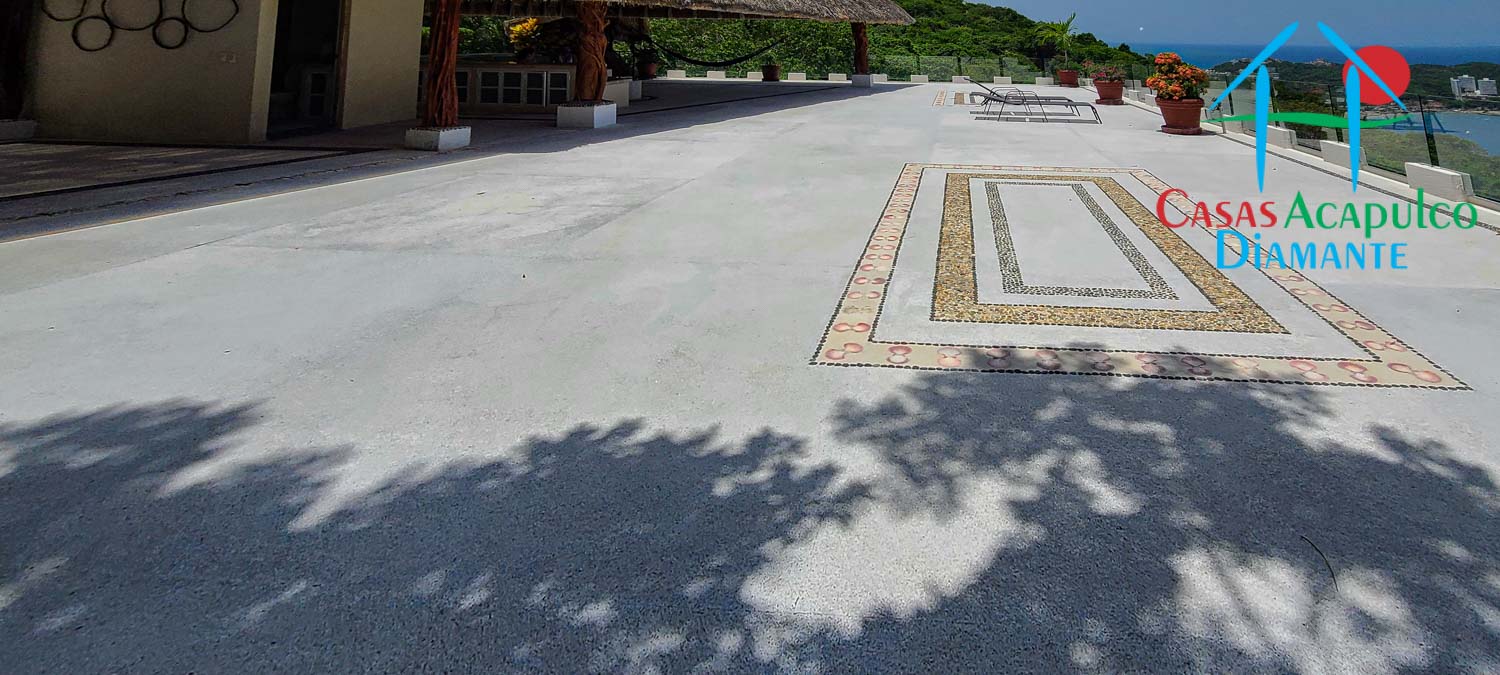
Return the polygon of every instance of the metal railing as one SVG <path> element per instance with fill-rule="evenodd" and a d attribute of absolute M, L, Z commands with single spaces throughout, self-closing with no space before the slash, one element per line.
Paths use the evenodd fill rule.
<path fill-rule="evenodd" d="M 1362 153 L 1369 166 L 1404 176 L 1407 162 L 1427 164 L 1470 174 L 1476 194 L 1488 200 L 1500 201 L 1500 99 L 1440 97 L 1411 94 L 1401 97 L 1406 111 L 1393 104 L 1363 107 Z M 1325 83 L 1277 80 L 1272 84 L 1270 107 L 1273 112 L 1309 112 L 1344 117 L 1347 107 L 1344 87 Z M 1347 129 L 1335 126 L 1320 126 L 1277 120 L 1271 124 L 1294 131 L 1297 147 L 1318 152 L 1325 141 L 1348 142 Z M 1230 92 L 1219 109 L 1207 113 L 1210 123 L 1221 117 L 1253 113 L 1255 100 L 1254 83 L 1248 82 Z M 1241 124 L 1233 130 L 1254 134 L 1254 124 Z"/>

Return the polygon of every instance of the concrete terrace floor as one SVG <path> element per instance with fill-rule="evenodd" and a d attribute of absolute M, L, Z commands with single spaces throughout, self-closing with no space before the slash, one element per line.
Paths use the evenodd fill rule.
<path fill-rule="evenodd" d="M 1500 234 L 1487 229 L 1409 233 L 1408 271 L 1317 270 L 1307 276 L 1471 388 L 1448 390 L 812 365 L 907 163 L 1144 169 L 1200 199 L 1255 199 L 1253 150 L 1224 138 L 1164 136 L 1150 111 L 1104 107 L 1103 125 L 976 122 L 966 108 L 932 105 L 953 84 L 810 93 L 633 117 L 611 131 L 569 132 L 523 123 L 482 127 L 480 147 L 438 158 L 393 151 L 314 161 L 315 172 L 277 177 L 291 165 L 26 206 L 53 226 L 121 222 L 0 244 L 0 671 L 13 672 L 797 671 L 820 672 L 1294 671 L 1359 673 L 1500 670 L 1500 420 L 1497 416 Z M 893 287 L 932 273 L 936 204 L 922 186 L 882 322 L 1026 345 L 1061 330 L 1063 345 L 1184 352 L 1260 339 L 1270 349 L 1348 352 L 1356 347 L 1267 280 L 1232 275 L 1291 335 L 1206 337 L 1187 331 L 1006 325 L 924 325 L 933 298 Z M 1267 198 L 1350 199 L 1347 178 L 1272 157 Z M 1031 261 L 1027 275 L 1083 278 L 1095 259 Z M 33 220 L 8 203 L 11 226 Z M 1357 200 L 1393 198 L 1362 187 Z"/>

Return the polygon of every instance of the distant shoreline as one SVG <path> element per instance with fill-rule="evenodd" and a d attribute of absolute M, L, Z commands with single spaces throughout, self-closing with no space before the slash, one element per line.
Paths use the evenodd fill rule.
<path fill-rule="evenodd" d="M 1188 62 L 1205 67 L 1236 60 L 1254 57 L 1265 46 L 1252 44 L 1236 45 L 1220 45 L 1212 44 L 1196 45 L 1147 42 L 1149 43 L 1128 43 L 1132 50 L 1141 53 L 1154 53 L 1162 51 L 1175 51 Z M 1442 66 L 1453 66 L 1471 63 L 1500 63 L 1500 45 L 1460 47 L 1405 47 L 1393 45 L 1412 64 L 1424 64 Z M 1309 63 L 1321 60 L 1341 64 L 1346 60 L 1336 49 L 1325 45 L 1287 45 L 1278 50 L 1275 58 L 1285 61 Z"/>

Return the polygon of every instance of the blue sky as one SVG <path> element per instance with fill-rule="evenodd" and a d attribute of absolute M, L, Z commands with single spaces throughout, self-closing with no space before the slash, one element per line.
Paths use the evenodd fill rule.
<path fill-rule="evenodd" d="M 1060 20 L 1077 11 L 1077 27 L 1111 43 L 1262 44 L 1293 20 L 1300 20 L 1306 26 L 1290 44 L 1323 44 L 1312 23 L 1321 19 L 1354 44 L 1385 44 L 1395 46 L 1470 46 L 1500 44 L 1500 11 L 1495 0 L 1427 0 L 1422 2 L 1382 0 L 1256 0 L 1252 3 L 1213 3 L 1194 0 L 979 0 L 990 4 L 1008 6 L 1035 20 Z M 1162 17 L 1172 15 L 1170 22 Z"/>

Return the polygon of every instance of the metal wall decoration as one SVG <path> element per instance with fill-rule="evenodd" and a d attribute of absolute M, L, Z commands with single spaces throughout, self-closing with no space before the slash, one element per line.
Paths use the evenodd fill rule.
<path fill-rule="evenodd" d="M 159 48 L 171 50 L 183 47 L 192 33 L 212 33 L 222 30 L 236 19 L 242 10 L 238 0 L 97 0 L 97 9 L 90 14 L 90 7 L 96 0 L 41 0 L 41 10 L 50 19 L 64 23 L 72 22 L 71 38 L 76 47 L 85 52 L 102 51 L 113 43 L 117 31 L 138 32 L 149 31 L 153 41 Z M 168 3 L 176 1 L 176 14 L 169 13 Z M 151 4 L 156 6 L 151 17 Z"/>

